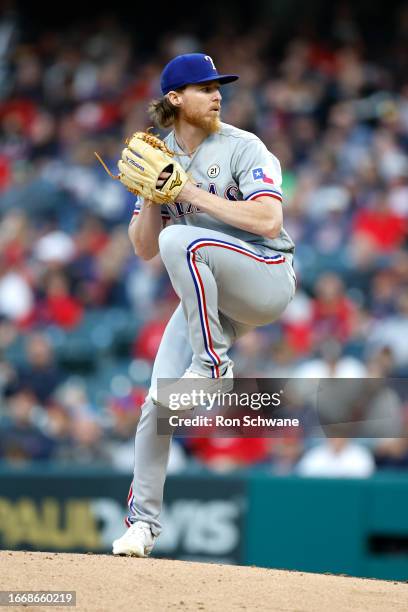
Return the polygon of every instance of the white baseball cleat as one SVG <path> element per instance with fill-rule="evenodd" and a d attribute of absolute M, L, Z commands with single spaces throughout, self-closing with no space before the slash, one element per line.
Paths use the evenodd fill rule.
<path fill-rule="evenodd" d="M 114 555 L 122 555 L 140 557 L 147 557 L 151 552 L 157 537 L 152 534 L 149 523 L 141 521 L 137 521 L 129 527 L 123 536 L 113 541 L 112 551 Z"/>
<path fill-rule="evenodd" d="M 233 368 L 234 362 L 230 360 L 223 374 L 218 378 L 211 378 L 196 372 L 189 367 L 185 372 L 181 378 L 163 386 L 160 390 L 160 401 L 157 392 L 151 395 L 155 403 L 164 407 L 168 407 L 172 410 L 182 411 L 191 410 L 197 407 L 199 404 L 192 402 L 187 402 L 183 404 L 178 404 L 177 408 L 170 404 L 170 396 L 174 395 L 187 394 L 193 395 L 194 391 L 198 393 L 203 392 L 204 394 L 227 393 L 232 391 L 234 385 L 233 378 Z"/>

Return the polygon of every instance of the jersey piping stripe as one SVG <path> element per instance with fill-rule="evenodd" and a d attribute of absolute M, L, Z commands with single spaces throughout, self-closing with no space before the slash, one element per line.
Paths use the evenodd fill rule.
<path fill-rule="evenodd" d="M 187 261 L 194 282 L 199 308 L 200 319 L 204 342 L 205 349 L 213 363 L 212 370 L 212 378 L 220 378 L 219 367 L 221 361 L 214 349 L 208 319 L 204 288 L 202 281 L 196 262 L 196 251 L 205 246 L 216 246 L 220 248 L 225 248 L 240 253 L 267 265 L 280 264 L 286 261 L 284 255 L 267 256 L 259 255 L 251 250 L 226 241 L 202 238 L 192 242 L 187 248 Z"/>
<path fill-rule="evenodd" d="M 281 194 L 278 192 L 267 190 L 258 190 L 245 197 L 245 200 L 252 200 L 262 196 L 266 196 L 274 198 L 282 202 L 283 199 Z"/>
<path fill-rule="evenodd" d="M 230 242 L 211 238 L 207 239 L 203 238 L 192 242 L 187 248 L 187 250 L 195 252 L 199 248 L 206 246 L 216 246 L 221 247 L 241 253 L 266 264 L 279 264 L 287 260 L 281 253 L 273 256 L 267 256 L 261 255 L 245 247 L 240 246 Z"/>

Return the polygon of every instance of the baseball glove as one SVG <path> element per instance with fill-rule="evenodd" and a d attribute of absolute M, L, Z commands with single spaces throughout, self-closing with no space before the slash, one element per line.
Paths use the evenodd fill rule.
<path fill-rule="evenodd" d="M 130 191 L 136 195 L 141 196 L 157 204 L 163 204 L 176 201 L 177 197 L 189 178 L 179 163 L 173 158 L 174 154 L 161 139 L 148 132 L 135 132 L 126 142 L 126 146 L 123 150 L 118 164 L 119 174 L 114 176 L 99 155 L 95 152 L 97 158 L 111 177 L 118 180 Z M 170 174 L 164 181 L 159 177 L 164 172 Z"/>

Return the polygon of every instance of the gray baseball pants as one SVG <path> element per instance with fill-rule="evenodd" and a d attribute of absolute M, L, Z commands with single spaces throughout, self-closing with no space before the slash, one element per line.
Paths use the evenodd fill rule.
<path fill-rule="evenodd" d="M 161 532 L 160 516 L 166 472 L 172 435 L 157 435 L 157 417 L 168 409 L 156 406 L 150 396 L 160 378 L 180 378 L 190 365 L 195 372 L 214 378 L 220 377 L 228 363 L 228 350 L 236 339 L 255 327 L 271 323 L 281 315 L 294 295 L 296 282 L 292 266 L 292 255 L 278 253 L 261 246 L 247 243 L 222 233 L 193 226 L 173 225 L 162 230 L 159 238 L 160 254 L 180 303 L 167 325 L 154 364 L 150 389 L 145 401 L 135 437 L 134 474 L 128 497 L 129 512 L 125 522 L 129 525 L 139 520 L 150 523 L 153 534 L 157 535 Z"/>

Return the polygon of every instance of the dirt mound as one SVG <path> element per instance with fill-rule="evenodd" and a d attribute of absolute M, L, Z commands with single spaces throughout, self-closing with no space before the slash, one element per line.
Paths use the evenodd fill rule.
<path fill-rule="evenodd" d="M 76 591 L 76 608 L 66 606 L 65 610 L 96 611 L 140 610 L 147 611 L 161 611 L 168 610 L 226 612 L 244 610 L 282 611 L 293 612 L 382 611 L 405 612 L 408 608 L 408 587 L 406 583 L 256 568 L 156 559 L 143 559 L 116 557 L 106 555 L 0 551 L 0 590 Z M 52 610 L 56 607 L 27 606 L 8 608 L 15 610 Z"/>

